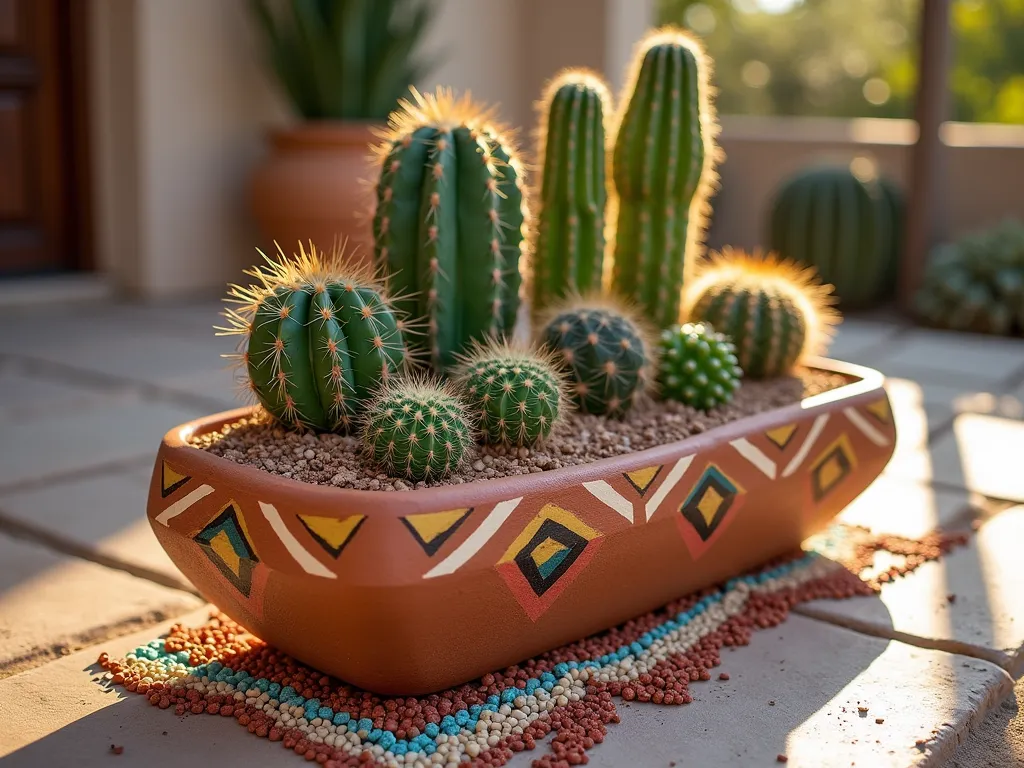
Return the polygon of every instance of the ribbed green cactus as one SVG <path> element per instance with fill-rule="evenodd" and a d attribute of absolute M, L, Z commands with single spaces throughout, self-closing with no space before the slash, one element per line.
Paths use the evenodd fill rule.
<path fill-rule="evenodd" d="M 786 375 L 805 356 L 823 352 L 839 317 L 831 304 L 831 286 L 820 285 L 812 269 L 781 260 L 774 254 L 747 253 L 727 247 L 711 258 L 687 291 L 684 312 L 689 322 L 704 322 L 729 337 L 735 346 L 736 356 L 745 376 L 757 379 Z"/>
<path fill-rule="evenodd" d="M 834 167 L 815 167 L 800 172 L 788 179 L 780 188 L 770 210 L 768 233 L 769 247 L 782 257 L 815 268 L 823 281 L 834 285 L 838 299 L 844 308 L 851 309 L 869 306 L 890 296 L 895 288 L 901 231 L 902 204 L 898 190 L 891 182 L 878 178 L 862 180 L 847 166 Z"/>
<path fill-rule="evenodd" d="M 708 200 L 717 177 L 714 169 L 719 153 L 714 140 L 717 130 L 708 81 L 708 62 L 699 41 L 680 29 L 669 27 L 654 31 L 640 43 L 628 83 L 631 92 L 619 101 L 620 117 L 613 150 L 613 175 L 619 206 L 612 281 L 616 292 L 640 305 L 645 315 L 662 328 L 679 321 L 680 291 L 689 278 L 698 258 L 709 209 Z"/>
<path fill-rule="evenodd" d="M 673 326 L 663 331 L 660 340 L 659 382 L 661 395 L 705 411 L 731 401 L 734 393 L 739 388 L 743 370 L 739 367 L 733 343 L 723 334 L 715 332 L 709 323 L 687 324 Z"/>
<path fill-rule="evenodd" d="M 470 352 L 461 358 L 456 378 L 483 435 L 484 442 L 492 445 L 533 446 L 547 438 L 562 413 L 563 382 L 551 355 L 524 346 L 492 341 L 486 344 L 475 344 Z"/>
<path fill-rule="evenodd" d="M 390 381 L 367 406 L 362 435 L 364 448 L 375 464 L 391 476 L 407 478 L 414 481 L 443 478 L 459 467 L 467 449 L 474 441 L 472 422 L 464 403 L 452 387 L 431 379 L 418 378 Z"/>
<path fill-rule="evenodd" d="M 556 353 L 568 373 L 570 391 L 581 412 L 601 415 L 620 416 L 627 412 L 650 381 L 653 372 L 654 352 L 647 327 L 628 310 L 611 299 L 587 298 L 569 298 L 550 310 L 540 329 L 537 342 Z"/>
<path fill-rule="evenodd" d="M 547 87 L 541 103 L 540 149 L 543 165 L 533 261 L 532 309 L 537 312 L 570 293 L 583 293 L 601 288 L 605 246 L 605 210 L 607 202 L 605 116 L 612 106 L 607 87 L 596 73 L 583 69 L 568 69 L 556 76 Z"/>
<path fill-rule="evenodd" d="M 240 306 L 226 311 L 230 326 L 218 329 L 223 333 L 243 336 L 238 359 L 248 375 L 248 386 L 267 412 L 285 426 L 347 432 L 373 390 L 403 368 L 407 354 L 403 332 L 406 327 L 382 287 L 367 268 L 345 263 L 341 250 L 325 258 L 312 247 L 308 254 L 300 244 L 300 255 L 275 262 L 264 255 L 267 265 L 245 272 L 259 281 L 250 287 L 232 286 L 227 300 Z"/>
<path fill-rule="evenodd" d="M 412 317 L 427 319 L 426 348 L 438 373 L 453 365 L 457 355 L 473 340 L 511 335 L 517 318 L 521 280 L 519 265 L 527 210 L 522 175 L 508 139 L 494 122 L 491 113 L 476 106 L 467 95 L 457 100 L 449 90 L 439 89 L 436 95 L 422 95 L 412 88 L 415 103 L 403 100 L 390 119 L 390 131 L 377 151 L 381 163 L 373 228 L 376 260 L 389 274 L 389 288 L 410 297 L 398 305 Z"/>
<path fill-rule="evenodd" d="M 915 310 L 921 318 L 933 325 L 957 330 L 1008 335 L 1024 335 L 1024 221 L 1008 219 L 988 230 L 970 233 L 957 242 L 940 245 L 931 255 L 921 287 L 915 297 Z"/>

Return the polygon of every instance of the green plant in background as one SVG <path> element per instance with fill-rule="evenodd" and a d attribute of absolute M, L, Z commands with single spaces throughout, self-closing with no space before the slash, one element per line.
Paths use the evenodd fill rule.
<path fill-rule="evenodd" d="M 637 316 L 618 301 L 605 297 L 570 297 L 550 309 L 539 326 L 538 343 L 556 353 L 568 375 L 570 392 L 581 412 L 600 415 L 622 416 L 629 410 L 650 383 L 654 366 L 654 352 L 649 329 Z"/>
<path fill-rule="evenodd" d="M 474 442 L 473 423 L 464 403 L 451 385 L 423 377 L 389 381 L 367 406 L 362 433 L 363 448 L 376 464 L 391 476 L 404 477 L 414 481 L 442 479 L 460 466 L 466 451 Z"/>
<path fill-rule="evenodd" d="M 404 332 L 407 328 L 383 288 L 367 268 L 346 263 L 340 250 L 325 258 L 312 249 L 307 253 L 300 245 L 300 255 L 275 262 L 264 255 L 267 266 L 245 271 L 259 282 L 248 287 L 232 286 L 227 300 L 240 306 L 226 311 L 230 326 L 218 329 L 224 334 L 241 334 L 243 351 L 236 357 L 248 376 L 248 387 L 269 414 L 288 427 L 348 432 L 373 391 L 405 368 L 407 353 Z"/>
<path fill-rule="evenodd" d="M 902 203 L 899 193 L 890 181 L 875 178 L 861 179 L 849 166 L 807 168 L 784 180 L 771 204 L 768 220 L 768 246 L 782 257 L 815 268 L 822 280 L 833 285 L 843 308 L 852 309 L 870 306 L 891 295 L 895 287 L 901 232 Z"/>
<path fill-rule="evenodd" d="M 492 445 L 519 446 L 533 446 L 547 438 L 562 412 L 563 382 L 550 353 L 543 353 L 524 346 L 511 346 L 506 342 L 491 342 L 484 344 L 475 343 L 469 353 L 461 358 L 457 380 L 479 425 L 485 442 Z"/>
<path fill-rule="evenodd" d="M 659 382 L 661 395 L 701 410 L 707 411 L 731 401 L 743 374 L 735 354 L 735 347 L 725 335 L 714 331 L 709 323 L 687 324 L 673 326 L 663 331 L 660 340 Z"/>
<path fill-rule="evenodd" d="M 1024 221 L 1008 219 L 987 230 L 971 233 L 956 242 L 942 245 L 934 250 L 929 260 L 922 285 L 915 297 L 915 309 L 920 317 L 931 324 L 956 330 L 1009 335 L 1024 335 Z"/>
<path fill-rule="evenodd" d="M 490 111 L 475 105 L 468 94 L 457 100 L 449 89 L 439 89 L 436 95 L 422 95 L 413 88 L 414 103 L 402 99 L 399 109 L 391 115 L 389 130 L 378 150 L 381 171 L 377 189 L 377 208 L 373 223 L 376 259 L 388 274 L 391 287 L 411 297 L 398 305 L 412 316 L 425 318 L 428 326 L 427 350 L 436 371 L 445 371 L 472 341 L 511 336 L 519 313 L 521 277 L 519 263 L 528 213 L 525 188 L 513 145 Z"/>
<path fill-rule="evenodd" d="M 562 72 L 549 83 L 540 104 L 541 120 L 538 133 L 539 155 L 543 161 L 533 255 L 532 310 L 538 311 L 570 293 L 583 293 L 601 288 L 605 248 L 605 212 L 608 196 L 606 177 L 606 114 L 611 110 L 611 99 L 605 82 L 593 72 L 583 69 L 570 69 Z"/>
<path fill-rule="evenodd" d="M 428 69 L 428 64 L 417 56 L 417 50 L 435 10 L 432 0 L 286 0 L 276 3 L 271 0 L 249 0 L 251 11 L 262 33 L 271 65 L 298 114 L 307 120 L 328 119 L 383 121 L 412 83 L 417 82 Z"/>
<path fill-rule="evenodd" d="M 840 316 L 832 305 L 831 286 L 820 284 L 813 270 L 779 258 L 774 254 L 747 253 L 726 247 L 718 254 L 713 254 L 687 291 L 684 313 L 689 322 L 704 322 L 729 337 L 735 346 L 738 363 L 747 377 L 759 379 L 786 375 L 802 358 L 823 353 Z"/>
<path fill-rule="evenodd" d="M 662 327 L 679 321 L 680 292 L 696 265 L 710 208 L 708 200 L 717 177 L 714 167 L 719 155 L 714 139 L 718 131 L 708 83 L 710 64 L 698 40 L 678 28 L 668 27 L 653 31 L 640 42 L 627 81 L 628 92 L 620 99 L 618 124 L 613 151 L 613 175 L 618 202 L 617 226 L 612 284 L 616 292 L 639 305 L 647 317 Z"/>

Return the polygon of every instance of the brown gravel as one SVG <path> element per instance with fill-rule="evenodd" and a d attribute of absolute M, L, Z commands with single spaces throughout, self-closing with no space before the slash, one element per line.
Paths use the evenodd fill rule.
<path fill-rule="evenodd" d="M 363 490 L 403 490 L 532 473 L 581 464 L 673 442 L 741 418 L 797 402 L 802 398 L 830 390 L 847 383 L 846 377 L 803 368 L 792 376 L 764 381 L 745 381 L 729 405 L 704 413 L 672 401 L 639 404 L 622 420 L 572 413 L 557 426 L 543 446 L 531 449 L 480 448 L 467 457 L 462 468 L 447 479 L 414 484 L 382 474 L 362 455 L 358 438 L 329 434 L 299 433 L 283 429 L 260 416 L 226 425 L 221 431 L 193 438 L 192 444 L 226 459 L 311 484 Z"/>

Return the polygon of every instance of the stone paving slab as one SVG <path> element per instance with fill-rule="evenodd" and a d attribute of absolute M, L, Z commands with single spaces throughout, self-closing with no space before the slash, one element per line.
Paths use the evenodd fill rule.
<path fill-rule="evenodd" d="M 851 764 L 881 768 L 939 765 L 991 707 L 1008 693 L 1013 683 L 1004 671 L 986 662 L 874 638 L 794 615 L 783 626 L 756 634 L 752 646 L 725 653 L 722 668 L 732 679 L 694 684 L 695 703 L 680 708 L 618 703 L 623 723 L 613 727 L 606 742 L 589 753 L 591 767 L 692 765 L 709 767 L 774 765 L 777 754 L 787 754 L 790 766 L 822 768 Z M 142 697 L 102 689 L 89 674 L 100 651 L 122 653 L 161 634 L 169 623 L 92 648 L 0 682 L 0 720 L 9 725 L 0 731 L 0 767 L 11 768 L 68 763 L 84 767 L 112 765 L 111 743 L 125 747 L 116 765 L 151 767 L 193 765 L 302 765 L 300 758 L 222 718 L 203 715 L 180 718 L 149 705 Z M 525 768 L 540 751 L 519 754 L 510 766 Z M 203 609 L 178 620 L 197 624 L 206 617 Z M 858 704 L 870 707 L 866 717 L 859 715 Z"/>
<path fill-rule="evenodd" d="M 884 351 L 886 345 L 892 343 L 892 339 L 903 330 L 896 324 L 848 318 L 844 318 L 843 322 L 836 328 L 836 333 L 829 346 L 827 356 L 831 358 L 856 363 L 868 364 L 868 360 L 878 357 L 878 350 Z"/>
<path fill-rule="evenodd" d="M 982 414 L 962 413 L 956 416 L 951 430 L 939 436 L 925 449 L 910 449 L 895 456 L 886 469 L 886 474 L 923 482 L 933 482 L 964 488 L 986 496 L 1011 501 L 1024 502 L 1024 426 L 1024 420 L 1010 419 Z"/>
<path fill-rule="evenodd" d="M 5 666 L 15 670 L 61 653 L 90 645 L 99 639 L 112 636 L 192 610 L 203 603 L 192 595 L 86 561 L 61 555 L 34 543 L 0 534 L 0 676 Z"/>
<path fill-rule="evenodd" d="M 911 574 L 884 586 L 880 596 L 846 601 L 815 601 L 799 607 L 802 612 L 883 636 L 896 637 L 913 636 L 937 647 L 993 660 L 1017 675 L 1024 672 L 1024 562 L 1020 549 L 1024 539 L 1024 506 L 1017 506 L 991 517 L 978 530 L 968 546 L 953 551 L 940 561 L 924 564 Z"/>
<path fill-rule="evenodd" d="M 1009 384 L 1014 376 L 1024 370 L 1024 340 L 920 329 L 912 329 L 896 339 L 884 354 L 877 356 L 871 364 L 891 376 L 964 386 Z"/>
<path fill-rule="evenodd" d="M 974 501 L 966 490 L 958 489 L 936 488 L 925 484 L 883 474 L 873 483 L 838 516 L 837 520 L 843 523 L 865 527 L 877 534 L 887 534 L 918 539 L 939 527 L 950 527 L 966 514 Z"/>
<path fill-rule="evenodd" d="M 110 392 L 92 386 L 82 386 L 76 381 L 54 377 L 42 377 L 13 362 L 0 363 L 0 392 L 4 393 L 0 404 L 0 423 L 11 421 L 23 421 L 57 411 L 67 411 L 84 406 L 110 396 Z"/>
<path fill-rule="evenodd" d="M 1020 678 L 1015 685 L 1013 696 L 1009 696 L 997 707 L 992 710 L 978 729 L 957 751 L 948 768 L 1008 768 L 1012 766 L 1024 766 L 1024 678 Z"/>
<path fill-rule="evenodd" d="M 53 413 L 33 420 L 3 425 L 4 436 L 0 449 L 0 488 L 74 471 L 84 471 L 90 468 L 154 454 L 163 435 L 178 424 L 204 414 L 203 409 L 185 407 L 134 396 L 125 396 L 69 413 Z"/>
<path fill-rule="evenodd" d="M 58 545 L 66 542 L 106 556 L 126 565 L 158 572 L 188 589 L 189 583 L 167 556 L 157 540 L 146 517 L 146 503 L 152 467 L 149 461 L 131 469 L 98 472 L 90 476 L 51 483 L 16 492 L 0 493 L 0 519 L 12 520 L 52 538 Z"/>

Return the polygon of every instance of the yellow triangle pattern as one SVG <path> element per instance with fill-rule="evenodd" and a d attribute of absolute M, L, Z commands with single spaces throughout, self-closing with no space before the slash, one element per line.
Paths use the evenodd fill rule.
<path fill-rule="evenodd" d="M 363 521 L 365 515 L 352 515 L 343 519 L 299 514 L 299 519 L 314 537 L 333 555 L 337 557 L 355 531 Z"/>
<path fill-rule="evenodd" d="M 446 533 L 449 529 L 460 521 L 469 510 L 469 508 L 460 508 L 441 512 L 407 515 L 404 519 L 414 530 L 424 544 L 430 544 L 438 537 Z"/>
<path fill-rule="evenodd" d="M 162 463 L 161 478 L 161 489 L 164 497 L 175 490 L 191 478 L 188 476 L 175 470 L 165 461 Z"/>
<path fill-rule="evenodd" d="M 868 411 L 874 415 L 882 422 L 886 424 L 891 423 L 891 410 L 887 399 L 883 398 L 873 402 L 866 407 Z"/>
<path fill-rule="evenodd" d="M 241 559 L 234 547 L 227 532 L 221 529 L 210 541 L 209 544 L 211 548 L 230 570 L 234 573 L 236 577 L 239 577 L 241 572 Z"/>
<path fill-rule="evenodd" d="M 783 426 L 766 431 L 765 435 L 771 442 L 781 449 L 785 447 L 798 427 L 797 423 Z"/>
<path fill-rule="evenodd" d="M 661 469 L 661 465 L 655 465 L 649 467 L 625 473 L 629 481 L 631 482 L 642 496 L 656 477 Z"/>

